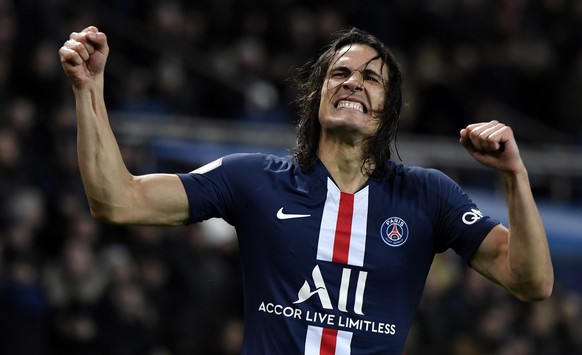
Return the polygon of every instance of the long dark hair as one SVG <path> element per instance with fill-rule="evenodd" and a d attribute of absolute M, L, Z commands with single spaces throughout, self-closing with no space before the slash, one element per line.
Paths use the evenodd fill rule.
<path fill-rule="evenodd" d="M 387 173 L 386 164 L 391 157 L 393 144 L 396 136 L 398 123 L 402 106 L 402 85 L 403 77 L 399 65 L 388 47 L 376 37 L 358 28 L 341 29 L 335 33 L 321 55 L 300 68 L 296 80 L 298 95 L 296 102 L 299 108 L 299 118 L 297 124 L 297 145 L 293 151 L 293 155 L 303 172 L 312 171 L 315 165 L 321 128 L 318 116 L 322 87 L 328 70 L 334 57 L 339 50 L 346 46 L 357 44 L 367 45 L 377 51 L 379 57 L 388 68 L 388 85 L 384 85 L 385 95 L 384 106 L 378 114 L 379 124 L 377 132 L 374 136 L 367 138 L 363 145 L 363 155 L 362 170 L 366 175 L 383 176 Z M 369 167 L 374 167 L 372 172 Z"/>

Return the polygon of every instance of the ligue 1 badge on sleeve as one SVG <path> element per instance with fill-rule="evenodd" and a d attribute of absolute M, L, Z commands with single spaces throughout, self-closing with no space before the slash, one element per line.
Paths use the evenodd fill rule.
<path fill-rule="evenodd" d="M 403 245 L 407 240 L 409 232 L 409 228 L 404 220 L 398 217 L 391 217 L 384 221 L 381 227 L 380 234 L 383 241 L 388 245 L 392 247 L 397 247 Z"/>

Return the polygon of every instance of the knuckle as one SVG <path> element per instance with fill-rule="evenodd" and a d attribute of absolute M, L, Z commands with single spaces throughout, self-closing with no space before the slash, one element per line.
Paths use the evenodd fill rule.
<path fill-rule="evenodd" d="M 66 47 L 71 49 L 76 47 L 80 43 L 73 39 L 71 39 L 67 41 L 66 40 L 65 45 Z"/>

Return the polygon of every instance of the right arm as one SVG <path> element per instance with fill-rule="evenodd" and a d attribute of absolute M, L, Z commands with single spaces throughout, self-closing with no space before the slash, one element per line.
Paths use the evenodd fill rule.
<path fill-rule="evenodd" d="M 63 68 L 72 83 L 76 104 L 77 125 L 78 129 L 77 148 L 80 172 L 92 215 L 99 220 L 119 224 L 176 225 L 184 224 L 189 215 L 189 206 L 185 190 L 179 178 L 172 174 L 152 174 L 137 176 L 131 175 L 123 161 L 120 150 L 110 125 L 104 100 L 104 70 L 109 50 L 105 34 L 98 31 L 96 27 L 91 26 L 78 33 L 72 33 L 69 40 L 61 47 L 59 54 Z"/>

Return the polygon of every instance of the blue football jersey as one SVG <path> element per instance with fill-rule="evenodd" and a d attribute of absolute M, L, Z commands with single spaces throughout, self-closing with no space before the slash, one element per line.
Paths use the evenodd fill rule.
<path fill-rule="evenodd" d="M 300 354 L 321 355 L 402 354 L 407 334 L 422 294 L 427 275 L 435 254 L 452 248 L 468 263 L 484 238 L 498 222 L 482 214 L 455 182 L 437 170 L 406 166 L 400 163 L 388 162 L 391 174 L 384 178 L 371 178 L 355 195 L 341 192 L 322 163 L 318 161 L 314 172 L 303 173 L 292 158 L 258 154 L 236 154 L 227 156 L 187 174 L 179 174 L 188 195 L 192 223 L 218 216 L 236 227 L 243 268 L 245 330 L 242 353 L 248 355 Z"/>

